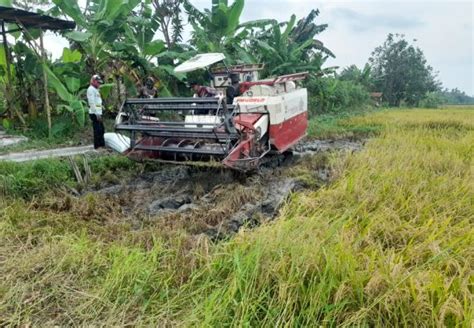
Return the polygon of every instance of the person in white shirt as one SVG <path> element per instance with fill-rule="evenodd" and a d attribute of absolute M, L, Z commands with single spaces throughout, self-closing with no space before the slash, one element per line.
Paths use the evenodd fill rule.
<path fill-rule="evenodd" d="M 102 114 L 102 99 L 99 90 L 100 85 L 104 83 L 99 75 L 96 74 L 92 76 L 90 81 L 90 85 L 87 91 L 87 96 L 89 107 L 89 116 L 92 122 L 93 127 L 94 139 L 94 148 L 97 149 L 101 147 L 105 147 L 104 133 L 105 131 L 103 123 Z"/>

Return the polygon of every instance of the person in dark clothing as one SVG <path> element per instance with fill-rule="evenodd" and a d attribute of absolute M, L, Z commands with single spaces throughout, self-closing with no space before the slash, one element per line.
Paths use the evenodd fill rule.
<path fill-rule="evenodd" d="M 87 91 L 87 96 L 89 107 L 89 116 L 92 122 L 93 127 L 94 141 L 94 148 L 97 149 L 105 146 L 104 134 L 105 130 L 102 118 L 102 99 L 99 90 L 100 85 L 104 83 L 99 75 L 96 74 L 92 76 L 90 81 L 90 85 Z"/>
<path fill-rule="evenodd" d="M 138 97 L 141 98 L 157 98 L 158 96 L 158 90 L 155 86 L 155 81 L 152 77 L 148 77 L 145 82 L 145 86 L 144 86 L 140 89 Z"/>
<path fill-rule="evenodd" d="M 190 82 L 191 89 L 192 89 L 199 98 L 211 97 L 215 97 L 217 94 L 217 90 L 213 88 L 200 85 L 198 83 L 194 82 Z"/>
<path fill-rule="evenodd" d="M 240 95 L 240 81 L 239 74 L 235 73 L 231 73 L 230 76 L 231 84 L 228 88 L 227 86 L 226 95 L 226 100 L 228 104 L 232 104 L 235 97 L 241 96 Z"/>
<path fill-rule="evenodd" d="M 94 149 L 98 149 L 104 147 L 105 147 L 105 143 L 104 136 L 105 130 L 104 125 L 102 120 L 102 116 L 95 115 L 93 114 L 89 114 L 89 116 L 92 122 L 93 127 L 94 139 Z"/>
<path fill-rule="evenodd" d="M 200 85 L 195 82 L 190 82 L 191 89 L 195 92 L 195 95 L 200 98 L 213 97 L 217 96 L 218 93 L 216 89 L 213 88 Z M 193 114 L 200 115 L 207 115 L 209 114 L 209 110 L 203 109 L 196 109 Z"/>

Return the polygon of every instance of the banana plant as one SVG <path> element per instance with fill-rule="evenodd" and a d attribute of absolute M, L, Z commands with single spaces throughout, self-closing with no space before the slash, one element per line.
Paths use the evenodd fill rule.
<path fill-rule="evenodd" d="M 296 16 L 293 14 L 288 22 L 274 24 L 269 28 L 260 33 L 250 42 L 257 59 L 266 64 L 266 73 L 269 75 L 294 73 L 300 71 L 320 72 L 323 64 L 328 57 L 334 57 L 334 55 L 329 49 L 325 47 L 321 41 L 315 39 L 316 35 L 322 32 L 327 28 L 327 24 L 318 25 L 314 22 L 319 13 L 317 10 L 312 10 L 308 16 L 296 22 Z"/>
<path fill-rule="evenodd" d="M 80 47 L 82 53 L 86 56 L 86 60 L 91 71 L 90 73 L 99 72 L 109 63 L 114 44 L 124 41 L 124 28 L 128 23 L 127 19 L 140 2 L 140 0 L 89 0 L 86 7 L 82 12 L 76 0 L 52 0 L 56 6 L 53 10 L 53 13 L 66 15 L 72 18 L 78 26 L 78 30 L 64 34 L 67 38 Z"/>
<path fill-rule="evenodd" d="M 360 84 L 366 88 L 367 90 L 371 90 L 373 86 L 373 82 L 371 72 L 371 66 L 367 63 L 364 68 L 360 69 L 355 65 L 351 65 L 347 67 L 342 70 L 338 77 L 340 80 L 351 81 Z"/>
<path fill-rule="evenodd" d="M 7 111 L 7 107 L 6 94 L 7 93 L 6 86 L 7 81 L 6 76 L 7 69 L 6 60 L 6 55 L 3 47 L 1 47 L 0 50 L 0 115 Z"/>
<path fill-rule="evenodd" d="M 43 63 L 43 68 L 46 72 L 48 76 L 48 87 L 51 88 L 61 101 L 56 107 L 56 111 L 59 112 L 67 111 L 73 114 L 80 127 L 84 126 L 85 122 L 85 103 L 81 98 L 81 96 L 84 92 L 84 83 L 78 73 L 82 56 L 80 52 L 76 50 L 72 51 L 70 49 L 64 48 L 61 62 L 51 67 Z"/>
<path fill-rule="evenodd" d="M 199 52 L 223 52 L 226 56 L 229 62 L 254 62 L 254 57 L 245 49 L 244 44 L 250 35 L 250 31 L 254 29 L 262 29 L 266 26 L 277 23 L 272 19 L 264 19 L 240 23 L 241 14 L 245 4 L 244 0 L 235 0 L 230 6 L 227 0 L 212 0 L 212 5 L 211 10 L 207 9 L 202 12 L 192 5 L 190 0 L 185 0 L 183 4 L 188 16 L 189 22 L 193 29 L 191 43 Z"/>

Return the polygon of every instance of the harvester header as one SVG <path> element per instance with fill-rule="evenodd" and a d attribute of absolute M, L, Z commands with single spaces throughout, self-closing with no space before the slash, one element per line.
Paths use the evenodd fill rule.
<path fill-rule="evenodd" d="M 238 86 L 239 94 L 228 104 L 225 96 L 229 83 L 213 86 L 221 89 L 220 95 L 214 97 L 194 98 L 181 97 L 146 99 L 126 99 L 116 119 L 116 131 L 121 134 L 106 134 L 106 141 L 113 147 L 134 160 L 153 160 L 192 163 L 197 162 L 219 162 L 230 168 L 245 171 L 255 169 L 263 162 L 275 155 L 286 153 L 306 135 L 307 123 L 307 89 L 297 87 L 296 82 L 305 78 L 307 72 L 274 77 L 270 79 L 240 82 Z M 223 61 L 224 54 L 213 53 L 198 55 L 176 67 L 176 72 L 188 72 L 198 69 L 203 69 Z M 263 66 L 258 64 L 242 65 L 233 73 L 232 67 L 226 67 L 228 74 L 236 73 L 256 76 Z M 215 74 L 222 73 L 222 63 L 220 69 L 214 70 Z M 253 66 L 257 71 L 252 71 Z"/>

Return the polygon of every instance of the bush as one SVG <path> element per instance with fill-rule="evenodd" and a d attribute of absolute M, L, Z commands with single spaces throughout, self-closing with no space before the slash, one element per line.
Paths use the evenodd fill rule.
<path fill-rule="evenodd" d="M 425 108 L 437 108 L 442 105 L 444 104 L 444 100 L 442 96 L 437 92 L 428 92 L 425 96 L 420 102 L 418 107 Z"/>
<path fill-rule="evenodd" d="M 79 128 L 74 122 L 70 114 L 64 114 L 54 117 L 52 124 L 52 138 L 61 138 L 59 139 L 69 138 L 73 137 L 74 134 Z M 30 122 L 30 130 L 25 134 L 32 139 L 43 139 L 48 138 L 48 125 L 46 117 L 40 117 Z"/>
<path fill-rule="evenodd" d="M 337 112 L 358 110 L 365 106 L 369 105 L 370 101 L 370 97 L 368 91 L 361 85 L 351 81 L 342 81 L 334 78 L 327 77 L 323 78 L 316 78 L 310 79 L 306 86 L 308 88 L 309 98 L 309 108 L 310 114 L 333 113 Z"/>

